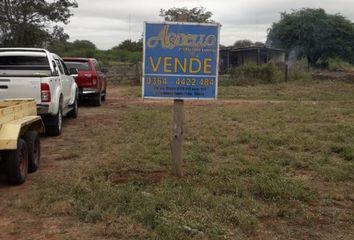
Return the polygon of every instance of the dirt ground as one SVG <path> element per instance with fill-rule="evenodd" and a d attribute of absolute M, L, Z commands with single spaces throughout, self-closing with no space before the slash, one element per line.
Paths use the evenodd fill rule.
<path fill-rule="evenodd" d="M 86 126 L 91 123 L 93 118 L 97 122 L 106 121 L 104 112 L 111 106 L 118 104 L 125 104 L 132 99 L 115 97 L 120 96 L 119 89 L 111 89 L 109 99 L 100 107 L 81 106 L 79 110 L 79 117 L 76 119 L 65 119 L 63 131 L 60 137 L 41 137 L 41 143 L 42 155 L 40 168 L 37 172 L 28 175 L 27 181 L 23 185 L 15 187 L 7 185 L 2 175 L 0 178 L 0 239 L 9 240 L 34 239 L 32 240 L 43 239 L 49 240 L 60 239 L 96 239 L 91 231 L 89 224 L 83 224 L 70 218 L 48 217 L 44 218 L 19 209 L 13 206 L 17 201 L 21 201 L 21 196 L 30 191 L 35 185 L 38 180 L 42 177 L 58 171 L 64 171 L 68 168 L 73 168 L 85 159 L 72 158 L 67 154 L 72 145 L 88 144 Z M 142 100 L 135 99 L 135 103 Z"/>

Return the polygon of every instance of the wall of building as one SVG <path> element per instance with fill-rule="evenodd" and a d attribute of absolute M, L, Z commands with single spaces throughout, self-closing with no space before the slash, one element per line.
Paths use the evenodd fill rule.
<path fill-rule="evenodd" d="M 284 52 L 271 52 L 270 55 L 272 61 L 277 62 L 285 62 L 286 58 L 286 56 Z"/>
<path fill-rule="evenodd" d="M 248 51 L 246 52 L 238 52 L 237 55 L 243 60 L 240 63 L 240 65 L 251 64 L 257 64 L 258 58 L 258 52 L 256 51 Z"/>
<path fill-rule="evenodd" d="M 278 63 L 279 62 L 285 62 L 286 58 L 286 52 L 268 50 L 264 50 L 252 49 L 254 50 L 244 51 L 237 51 L 231 52 L 233 51 L 227 52 L 225 51 L 221 53 L 221 68 L 224 70 L 228 68 L 230 68 L 240 66 L 246 64 L 263 64 L 268 62 L 271 61 Z"/>

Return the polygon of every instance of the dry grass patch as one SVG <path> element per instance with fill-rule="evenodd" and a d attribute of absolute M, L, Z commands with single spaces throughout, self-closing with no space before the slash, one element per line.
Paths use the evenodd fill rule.
<path fill-rule="evenodd" d="M 352 239 L 353 235 L 353 198 L 344 192 L 351 192 L 354 186 L 352 170 L 354 166 L 352 159 L 354 136 L 354 95 L 349 93 L 354 87 L 350 84 L 329 82 L 306 84 L 296 83 L 235 88 L 221 88 L 221 98 L 230 100 L 208 103 L 186 103 L 186 125 L 184 151 L 186 177 L 179 179 L 169 176 L 171 104 L 143 102 L 136 98 L 139 94 L 139 88 L 113 88 L 107 104 L 103 106 L 98 113 L 84 120 L 88 127 L 83 129 L 90 137 L 91 143 L 79 157 L 86 160 L 70 171 L 48 177 L 37 183 L 34 192 L 22 206 L 37 206 L 38 213 L 48 215 L 59 215 L 66 214 L 75 216 L 82 221 L 96 224 L 98 232 L 105 237 L 140 239 L 262 239 L 274 236 L 283 239 L 309 238 L 314 239 L 330 239 L 334 232 L 341 231 L 343 238 Z M 243 102 L 231 100 L 236 97 L 258 100 Z M 113 93 L 122 93 L 114 101 Z M 301 100 L 314 100 L 323 100 L 315 103 Z M 272 99 L 285 101 L 268 102 Z"/>

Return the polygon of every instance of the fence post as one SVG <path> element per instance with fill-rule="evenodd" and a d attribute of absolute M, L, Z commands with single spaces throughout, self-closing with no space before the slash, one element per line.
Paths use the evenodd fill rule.
<path fill-rule="evenodd" d="M 288 71 L 289 69 L 288 64 L 285 64 L 285 82 L 289 81 L 288 80 Z"/>
<path fill-rule="evenodd" d="M 141 82 L 142 76 L 142 72 L 141 65 L 138 60 L 136 63 L 136 72 L 137 76 L 136 78 L 135 85 L 139 85 Z"/>

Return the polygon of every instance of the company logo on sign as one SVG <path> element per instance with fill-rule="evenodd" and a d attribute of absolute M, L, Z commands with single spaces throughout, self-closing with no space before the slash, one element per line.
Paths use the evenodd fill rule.
<path fill-rule="evenodd" d="M 181 47 L 204 48 L 209 47 L 214 48 L 217 46 L 217 36 L 213 35 L 198 34 L 188 34 L 169 32 L 169 26 L 167 25 L 161 29 L 160 33 L 156 36 L 150 37 L 147 41 L 147 48 L 153 48 L 157 47 L 160 42 L 162 48 L 166 49 L 173 49 L 177 47 Z"/>

